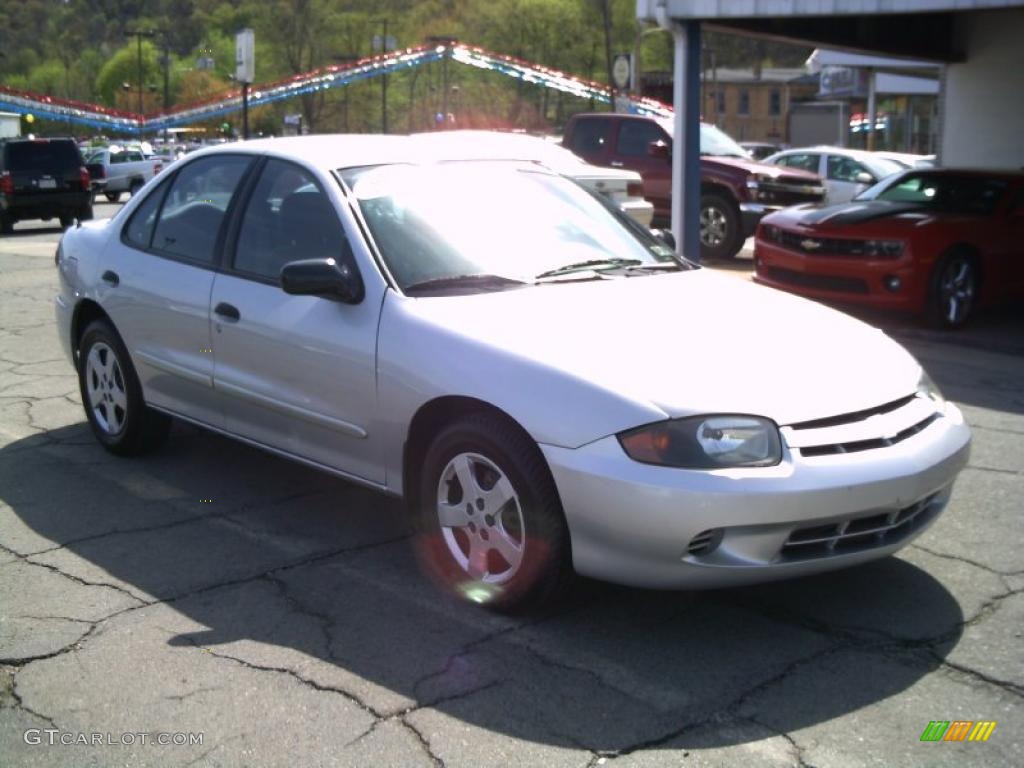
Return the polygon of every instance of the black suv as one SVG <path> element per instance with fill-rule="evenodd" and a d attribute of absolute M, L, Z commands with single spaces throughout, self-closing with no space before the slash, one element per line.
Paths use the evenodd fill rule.
<path fill-rule="evenodd" d="M 0 233 L 9 234 L 15 222 L 21 220 L 58 218 L 63 227 L 69 226 L 75 218 L 82 220 L 92 218 L 92 198 L 90 177 L 76 143 L 71 138 L 35 138 L 31 139 L 10 139 L 0 142 Z"/>

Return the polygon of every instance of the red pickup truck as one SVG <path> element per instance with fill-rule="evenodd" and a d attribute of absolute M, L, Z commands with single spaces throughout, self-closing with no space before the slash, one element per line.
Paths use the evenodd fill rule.
<path fill-rule="evenodd" d="M 713 125 L 701 123 L 700 140 L 701 164 L 701 189 L 700 234 L 702 257 L 725 259 L 735 256 L 763 216 L 785 207 L 802 203 L 818 203 L 824 199 L 825 189 L 820 177 L 808 172 L 755 162 L 736 142 Z M 643 177 L 645 197 L 655 206 L 654 226 L 667 226 L 671 215 L 671 175 L 672 119 L 612 113 L 576 114 L 565 127 L 562 144 L 591 164 L 635 170 Z"/>

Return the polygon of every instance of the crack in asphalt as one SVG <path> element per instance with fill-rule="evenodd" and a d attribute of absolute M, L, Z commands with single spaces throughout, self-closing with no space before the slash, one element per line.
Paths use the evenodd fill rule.
<path fill-rule="evenodd" d="M 100 622 L 81 622 L 90 624 L 87 630 L 80 635 L 73 641 L 54 651 L 47 653 L 24 657 L 14 658 L 9 657 L 5 658 L 0 658 L 0 664 L 4 664 L 17 668 L 21 668 L 28 664 L 33 662 L 57 657 L 80 649 L 82 644 L 95 632 Z M 67 619 L 70 621 L 77 621 L 72 619 Z"/>
<path fill-rule="evenodd" d="M 936 653 L 935 657 L 939 663 L 939 666 L 955 673 L 966 676 L 980 682 L 997 687 L 1010 694 L 1019 698 L 1024 698 L 1024 686 L 1015 682 L 996 678 L 969 667 L 940 657 Z"/>
<path fill-rule="evenodd" d="M 930 555 L 941 558 L 960 562 L 983 570 L 1000 577 L 1010 576 L 1015 574 L 1015 572 L 1009 571 L 1002 571 L 965 557 L 949 553 L 943 553 L 925 546 L 917 542 L 913 542 L 908 547 L 920 550 Z"/>
<path fill-rule="evenodd" d="M 1019 471 L 971 464 L 967 464 L 966 468 L 978 471 L 993 472 L 993 473 L 1006 474 L 1016 476 L 1021 476 L 1023 473 Z"/>

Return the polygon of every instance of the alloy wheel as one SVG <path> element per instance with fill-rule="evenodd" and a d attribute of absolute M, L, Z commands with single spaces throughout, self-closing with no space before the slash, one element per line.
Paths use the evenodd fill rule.
<path fill-rule="evenodd" d="M 117 435 L 124 429 L 127 413 L 127 395 L 124 376 L 119 362 L 113 350 L 104 342 L 96 342 L 90 349 L 86 363 L 86 386 L 88 403 L 97 424 L 107 435 Z"/>
<path fill-rule="evenodd" d="M 939 282 L 939 290 L 940 310 L 943 317 L 949 325 L 959 325 L 965 320 L 972 307 L 976 286 L 975 272 L 972 262 L 966 257 L 959 256 L 950 260 L 944 267 Z"/>
<path fill-rule="evenodd" d="M 721 246 L 725 241 L 727 233 L 728 223 L 726 215 L 718 208 L 714 206 L 707 206 L 701 209 L 700 218 L 700 240 L 703 245 L 714 248 Z"/>
<path fill-rule="evenodd" d="M 436 509 L 444 541 L 453 559 L 470 578 L 492 584 L 501 584 L 513 578 L 522 565 L 525 546 L 525 528 L 521 502 L 518 495 L 506 475 L 494 462 L 477 453 L 459 453 L 447 463 L 438 483 Z"/>

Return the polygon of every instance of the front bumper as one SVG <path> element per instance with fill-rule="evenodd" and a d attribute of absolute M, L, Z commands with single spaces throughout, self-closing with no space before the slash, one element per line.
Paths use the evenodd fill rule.
<path fill-rule="evenodd" d="M 925 288 L 909 247 L 899 259 L 861 259 L 821 256 L 810 256 L 790 251 L 758 236 L 754 244 L 755 282 L 813 298 L 843 302 L 882 309 L 918 312 L 924 308 Z M 885 283 L 892 278 L 899 278 L 899 288 L 893 291 Z"/>
<path fill-rule="evenodd" d="M 659 588 L 700 588 L 730 586 L 798 576 L 846 567 L 885 556 L 900 549 L 929 526 L 943 510 L 958 472 L 967 464 L 971 435 L 957 407 L 947 403 L 941 416 L 913 437 L 889 447 L 855 453 L 807 458 L 787 448 L 781 464 L 771 468 L 696 471 L 650 466 L 629 460 L 613 435 L 577 449 L 541 445 L 559 491 L 571 534 L 574 567 L 583 575 L 629 585 Z M 879 532 L 879 520 L 893 522 L 884 532 Z"/>
<path fill-rule="evenodd" d="M 75 192 L 62 192 L 18 193 L 13 196 L 0 195 L 0 211 L 12 218 L 18 220 L 49 218 L 62 215 L 76 215 L 90 205 L 91 194 L 88 190 Z"/>

